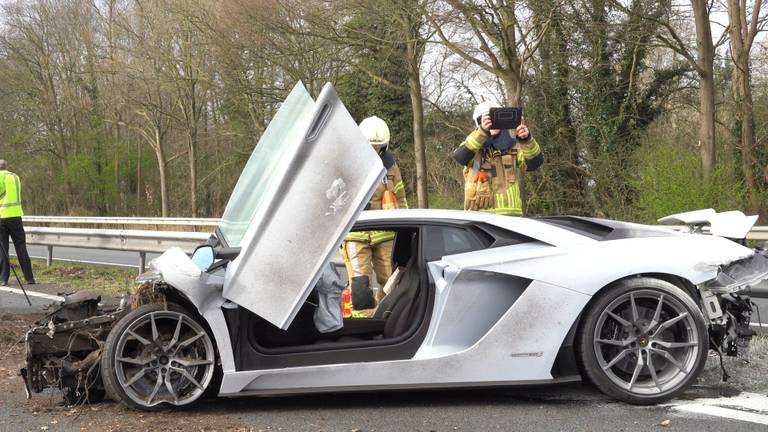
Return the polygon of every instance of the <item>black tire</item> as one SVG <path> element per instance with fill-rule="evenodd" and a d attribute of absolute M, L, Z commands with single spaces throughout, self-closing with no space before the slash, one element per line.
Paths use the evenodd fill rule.
<path fill-rule="evenodd" d="M 220 369 L 217 365 L 216 348 L 205 325 L 197 315 L 188 312 L 179 305 L 168 303 L 167 305 L 159 304 L 147 304 L 133 310 L 120 319 L 111 330 L 104 346 L 104 351 L 100 361 L 102 379 L 107 395 L 114 400 L 122 403 L 132 409 L 149 411 L 173 407 L 187 407 L 192 406 L 207 395 L 216 381 Z M 144 369 L 149 370 L 151 366 L 134 366 L 142 368 L 141 374 L 136 374 L 128 379 L 123 366 L 118 366 L 118 350 L 124 350 L 119 355 L 125 357 L 126 344 L 130 341 L 139 348 L 149 351 L 156 350 L 167 344 L 144 339 L 151 344 L 147 345 L 133 337 L 123 336 L 134 325 L 148 325 L 144 321 L 149 317 L 150 321 L 161 319 L 169 320 L 168 313 L 179 318 L 179 328 L 184 323 L 197 333 L 197 340 L 184 349 L 200 349 L 197 345 L 201 344 L 207 358 L 193 360 L 209 362 L 204 365 L 195 365 L 193 370 L 201 366 L 203 370 L 201 378 L 185 384 L 187 388 L 194 382 L 202 387 L 195 386 L 190 397 L 181 401 L 154 401 L 150 395 L 146 404 L 136 400 L 137 394 L 129 382 L 137 375 L 141 375 L 140 381 L 144 380 L 144 374 L 149 380 L 153 373 L 157 377 L 156 382 L 164 388 L 155 394 L 165 392 L 176 397 L 175 393 L 169 392 L 162 374 L 158 369 L 163 368 L 169 382 L 173 381 L 172 377 L 175 372 L 177 382 L 181 383 L 184 378 L 175 370 L 187 369 L 175 362 L 178 358 L 158 352 L 157 359 L 151 361 L 158 366 L 145 374 Z M 142 354 L 132 360 L 152 358 L 154 354 L 146 355 Z M 176 341 L 176 345 L 182 345 L 183 337 Z M 127 384 L 128 390 L 121 383 L 121 378 Z M 157 331 L 160 336 L 162 326 L 158 326 Z M 197 378 L 197 371 L 191 378 Z M 153 318 L 159 314 L 161 318 Z M 168 329 L 168 322 L 164 327 Z M 174 387 L 173 383 L 168 386 Z"/>
<path fill-rule="evenodd" d="M 582 319 L 576 337 L 576 355 L 580 364 L 582 375 L 604 393 L 617 399 L 631 404 L 646 405 L 656 404 L 675 397 L 695 382 L 705 365 L 709 346 L 707 325 L 699 307 L 689 294 L 673 284 L 659 279 L 644 277 L 636 277 L 623 280 L 599 293 L 590 304 Z"/>

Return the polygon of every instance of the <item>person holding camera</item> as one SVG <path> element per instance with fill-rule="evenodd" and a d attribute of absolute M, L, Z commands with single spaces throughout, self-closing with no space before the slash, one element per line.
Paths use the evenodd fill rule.
<path fill-rule="evenodd" d="M 453 158 L 464 167 L 463 172 L 465 184 L 464 210 L 487 211 L 502 215 L 522 216 L 523 208 L 519 184 L 519 180 L 523 172 L 536 170 L 544 162 L 539 145 L 531 135 L 522 117 L 520 124 L 514 129 L 492 129 L 490 110 L 499 106 L 488 102 L 482 102 L 476 106 L 473 112 L 473 120 L 476 127 L 453 153 Z"/>

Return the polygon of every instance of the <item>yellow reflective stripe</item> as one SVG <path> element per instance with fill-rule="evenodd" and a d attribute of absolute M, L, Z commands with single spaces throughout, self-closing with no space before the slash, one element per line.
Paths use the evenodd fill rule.
<path fill-rule="evenodd" d="M 383 242 L 393 240 L 395 237 L 395 233 L 391 231 L 377 231 L 372 233 L 371 238 L 371 245 L 375 245 Z"/>
<path fill-rule="evenodd" d="M 371 240 L 374 241 L 383 239 L 388 238 L 394 238 L 394 233 L 392 232 L 387 232 L 383 233 L 374 235 L 371 236 Z"/>
<path fill-rule="evenodd" d="M 532 147 L 525 149 L 527 148 L 522 147 L 520 152 L 523 156 L 524 158 L 529 159 L 533 158 L 534 157 L 540 153 L 540 147 L 536 141 L 534 141 L 533 146 L 530 146 Z"/>
<path fill-rule="evenodd" d="M 393 189 L 393 193 L 396 193 L 401 191 L 404 190 L 404 183 L 402 180 L 398 182 Z"/>
<path fill-rule="evenodd" d="M 369 232 L 351 232 L 346 235 L 346 240 L 351 241 L 365 242 L 369 242 L 371 237 Z"/>
<path fill-rule="evenodd" d="M 479 150 L 482 146 L 482 144 L 480 143 L 475 139 L 472 136 L 468 136 L 465 142 L 466 143 L 466 147 L 470 149 L 471 150 Z"/>
<path fill-rule="evenodd" d="M 483 145 L 483 142 L 481 142 L 481 138 L 486 138 L 480 131 L 476 129 L 470 133 L 467 137 L 465 141 L 465 146 L 471 150 L 476 151 L 481 149 Z"/>

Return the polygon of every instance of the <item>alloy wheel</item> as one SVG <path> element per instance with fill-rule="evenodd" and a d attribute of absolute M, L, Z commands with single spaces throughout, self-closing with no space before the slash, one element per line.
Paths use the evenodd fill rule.
<path fill-rule="evenodd" d="M 614 384 L 633 394 L 645 396 L 657 395 L 676 388 L 687 381 L 688 375 L 693 372 L 705 342 L 699 339 L 694 318 L 680 301 L 673 296 L 656 290 L 634 290 L 619 296 L 604 308 L 598 319 L 593 336 L 593 347 L 599 365 L 605 374 Z"/>
<path fill-rule="evenodd" d="M 201 325 L 184 313 L 170 310 L 150 312 L 133 321 L 119 337 L 114 354 L 115 375 L 120 386 L 127 396 L 135 403 L 144 407 L 150 407 L 165 403 L 181 406 L 194 402 L 202 395 L 213 377 L 215 365 L 215 354 L 211 339 Z"/>

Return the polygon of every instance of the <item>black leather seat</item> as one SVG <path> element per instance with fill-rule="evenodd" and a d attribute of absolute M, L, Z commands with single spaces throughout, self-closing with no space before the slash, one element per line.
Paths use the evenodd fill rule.
<path fill-rule="evenodd" d="M 417 264 L 418 246 L 416 233 L 411 233 L 409 241 L 399 243 L 400 249 L 394 251 L 393 258 L 395 265 L 400 265 L 404 262 L 403 274 L 399 282 L 388 295 L 383 298 L 373 315 L 373 319 L 386 319 L 383 335 L 385 339 L 398 336 L 406 331 L 410 325 L 416 297 L 419 291 L 420 281 L 419 269 Z"/>

